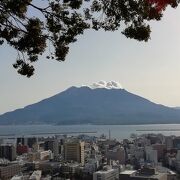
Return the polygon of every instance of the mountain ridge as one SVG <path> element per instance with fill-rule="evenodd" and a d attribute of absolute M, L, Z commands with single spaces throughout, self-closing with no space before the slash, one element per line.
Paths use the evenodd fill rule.
<path fill-rule="evenodd" d="M 164 105 L 154 103 L 147 99 L 129 92 L 124 89 L 113 89 L 101 88 L 93 89 L 89 87 L 85 86 L 79 87 L 72 86 L 66 90 L 57 94 L 53 96 L 42 100 L 38 102 L 13 111 L 4 113 L 5 114 L 0 115 L 0 124 L 6 125 L 15 124 L 82 124 L 147 124 L 170 123 L 180 123 L 180 110 L 164 106 Z"/>

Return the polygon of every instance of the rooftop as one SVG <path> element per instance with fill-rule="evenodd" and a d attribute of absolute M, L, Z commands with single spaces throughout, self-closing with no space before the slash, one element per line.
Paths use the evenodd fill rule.
<path fill-rule="evenodd" d="M 122 172 L 119 174 L 130 175 L 136 172 L 136 170 L 126 170 Z"/>
<path fill-rule="evenodd" d="M 116 169 L 109 169 L 107 170 L 101 170 L 94 173 L 98 174 L 106 174 L 114 171 Z"/>

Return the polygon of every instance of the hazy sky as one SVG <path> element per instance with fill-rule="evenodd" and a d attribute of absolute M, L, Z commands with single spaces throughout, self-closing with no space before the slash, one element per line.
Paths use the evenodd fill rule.
<path fill-rule="evenodd" d="M 151 40 L 146 43 L 128 39 L 126 38 L 118 31 L 112 33 L 102 32 L 86 31 L 85 36 L 80 36 L 78 41 L 71 46 L 66 62 L 59 63 L 55 61 L 47 60 L 43 57 L 41 57 L 39 62 L 35 64 L 36 70 L 35 74 L 31 79 L 18 75 L 12 65 L 15 61 L 16 57 L 16 53 L 13 49 L 6 46 L 0 46 L 0 114 L 18 108 L 22 107 L 53 95 L 73 85 L 91 84 L 100 80 L 110 80 L 119 81 L 126 90 L 144 97 L 154 102 L 170 106 L 180 106 L 180 8 L 175 10 L 169 8 L 165 14 L 162 21 L 152 23 L 152 31 Z"/>

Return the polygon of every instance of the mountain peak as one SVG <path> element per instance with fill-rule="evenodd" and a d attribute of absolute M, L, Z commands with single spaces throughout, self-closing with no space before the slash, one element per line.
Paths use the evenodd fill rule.
<path fill-rule="evenodd" d="M 56 95 L 49 98 L 43 100 L 39 102 L 11 112 L 0 115 L 0 124 L 8 125 L 17 124 L 61 124 L 59 125 L 68 124 L 135 124 L 170 123 L 180 123 L 180 110 L 159 105 L 152 102 L 146 99 L 124 90 L 120 84 L 116 82 L 112 81 L 109 82 L 101 81 L 88 86 L 80 87 L 72 87 Z"/>
<path fill-rule="evenodd" d="M 118 82 L 114 81 L 100 81 L 95 83 L 94 83 L 91 85 L 82 85 L 82 87 L 88 87 L 92 89 L 102 88 L 109 89 L 123 89 L 122 85 Z"/>

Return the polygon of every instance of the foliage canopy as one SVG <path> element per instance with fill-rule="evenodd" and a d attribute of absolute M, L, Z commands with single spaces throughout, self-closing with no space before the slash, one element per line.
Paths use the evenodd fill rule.
<path fill-rule="evenodd" d="M 77 36 L 81 34 L 88 29 L 93 29 L 97 31 L 100 29 L 104 29 L 106 31 L 114 31 L 122 27 L 122 32 L 126 37 L 135 39 L 139 41 L 149 41 L 151 29 L 147 21 L 154 20 L 160 20 L 163 12 L 169 4 L 174 8 L 178 6 L 179 0 L 41 0 L 37 1 L 27 0 L 0 0 L 0 46 L 5 42 L 17 51 L 17 57 L 16 61 L 13 65 L 21 75 L 24 75 L 30 77 L 34 72 L 33 62 L 37 61 L 39 57 L 45 51 L 47 46 L 54 46 L 53 51 L 49 51 L 48 59 L 54 59 L 58 61 L 64 61 L 69 51 L 69 45 L 77 40 Z M 30 11 L 35 14 L 31 16 Z"/>

